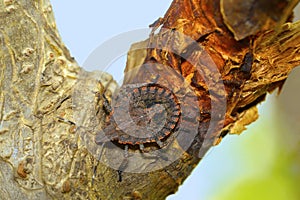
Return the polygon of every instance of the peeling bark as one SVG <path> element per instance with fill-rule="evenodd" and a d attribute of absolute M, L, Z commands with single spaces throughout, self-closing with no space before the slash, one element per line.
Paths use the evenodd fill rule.
<path fill-rule="evenodd" d="M 111 75 L 100 72 L 86 72 L 80 68 L 71 56 L 58 35 L 49 1 L 4 1 L 0 2 L 0 39 L 1 43 L 0 60 L 1 65 L 0 94 L 0 196 L 6 199 L 164 199 L 175 192 L 199 162 L 207 150 L 218 143 L 229 133 L 241 133 L 246 125 L 257 119 L 256 105 L 263 100 L 267 93 L 281 88 L 290 71 L 300 63 L 299 49 L 300 45 L 300 22 L 290 23 L 293 8 L 299 1 L 273 1 L 275 9 L 268 9 L 267 13 L 261 12 L 260 7 L 266 5 L 266 1 L 249 2 L 252 6 L 235 1 L 203 0 L 174 0 L 165 16 L 152 25 L 156 33 L 151 34 L 148 40 L 133 44 L 128 56 L 124 84 L 156 82 L 169 85 L 180 99 L 181 106 L 186 109 L 181 122 L 187 124 L 177 136 L 171 135 L 172 142 L 165 148 L 166 152 L 178 150 L 180 157 L 170 164 L 155 171 L 150 171 L 165 159 L 159 157 L 149 158 L 145 165 L 135 165 L 129 160 L 129 167 L 149 169 L 147 173 L 136 173 L 122 172 L 122 182 L 118 182 L 118 175 L 116 170 L 99 161 L 99 155 L 103 155 L 100 160 L 111 159 L 110 155 L 118 155 L 116 147 L 96 145 L 95 136 L 105 125 L 105 120 L 108 114 L 105 107 L 107 103 L 103 95 L 110 101 L 118 87 Z M 185 133 L 196 134 L 192 141 L 185 141 Z M 195 110 L 199 110 L 200 116 L 188 115 Z M 113 162 L 121 162 L 123 155 L 119 155 Z M 129 153 L 134 154 L 140 150 L 130 148 Z M 187 149 L 182 148 L 186 142 L 191 142 Z M 190 123 L 190 119 L 196 119 L 197 123 Z M 151 151 L 152 145 L 145 149 Z"/>

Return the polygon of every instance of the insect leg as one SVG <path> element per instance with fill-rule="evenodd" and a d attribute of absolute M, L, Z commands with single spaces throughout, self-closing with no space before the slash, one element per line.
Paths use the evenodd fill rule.
<path fill-rule="evenodd" d="M 122 182 L 122 174 L 123 172 L 126 168 L 128 164 L 128 158 L 127 160 L 128 156 L 128 145 L 125 145 L 125 149 L 124 156 L 125 157 L 122 162 L 117 171 L 118 175 L 118 182 Z"/>
<path fill-rule="evenodd" d="M 161 148 L 163 147 L 163 143 L 158 139 L 156 141 L 157 145 Z"/>
<path fill-rule="evenodd" d="M 95 165 L 93 170 L 92 183 L 91 181 L 92 187 L 95 179 L 97 168 L 98 165 L 101 159 L 102 154 L 105 144 L 106 143 L 102 143 L 101 148 L 97 161 L 96 165 Z"/>
<path fill-rule="evenodd" d="M 144 146 L 141 142 L 141 144 L 139 144 L 139 147 L 142 152 L 144 151 Z"/>
<path fill-rule="evenodd" d="M 109 101 L 105 95 L 103 93 L 103 99 L 104 99 L 103 103 L 103 107 L 106 114 L 109 115 L 110 115 L 111 111 L 112 113 L 112 108 L 109 102 Z"/>
<path fill-rule="evenodd" d="M 126 158 L 128 158 L 128 147 L 129 149 L 128 145 L 125 145 L 125 149 L 124 156 Z"/>
<path fill-rule="evenodd" d="M 67 119 L 57 116 L 58 120 L 61 122 L 68 123 L 66 124 L 73 125 L 77 125 L 75 123 Z"/>

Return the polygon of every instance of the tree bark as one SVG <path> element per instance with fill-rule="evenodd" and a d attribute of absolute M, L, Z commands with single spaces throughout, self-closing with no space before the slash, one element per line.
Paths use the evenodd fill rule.
<path fill-rule="evenodd" d="M 111 160 L 111 165 L 122 165 L 123 155 L 118 154 L 119 146 L 98 145 L 94 142 L 96 134 L 106 126 L 106 120 L 109 115 L 107 105 L 113 100 L 112 95 L 118 87 L 112 76 L 106 73 L 86 72 L 78 66 L 61 40 L 56 28 L 51 6 L 49 1 L 15 1 L 5 0 L 0 3 L 0 39 L 1 43 L 0 60 L 1 64 L 0 105 L 0 196 L 4 199 L 164 199 L 169 195 L 174 193 L 199 162 L 207 150 L 218 143 L 229 133 L 241 133 L 246 125 L 257 119 L 256 105 L 263 100 L 266 94 L 282 86 L 290 71 L 300 63 L 300 22 L 290 23 L 292 11 L 298 1 L 272 1 L 272 7 L 264 1 L 190 0 L 174 0 L 165 16 L 151 26 L 157 32 L 150 35 L 148 40 L 134 44 L 129 52 L 123 85 L 137 83 L 149 83 L 170 84 L 179 99 L 181 108 L 186 110 L 181 112 L 181 124 L 186 124 L 177 135 L 171 134 L 164 150 L 167 156 L 171 153 L 179 157 L 168 165 L 153 171 L 157 166 L 169 160 L 159 156 L 145 159 L 139 149 L 130 148 L 128 153 L 142 155 L 133 162 L 130 157 L 127 168 L 142 169 L 147 173 L 133 173 L 122 169 L 122 181 L 118 182 L 118 169 L 110 167 L 105 160 Z M 185 141 L 186 133 L 194 136 L 192 141 Z M 190 114 L 199 109 L 199 116 Z M 149 145 L 144 149 L 150 151 L 154 147 Z M 186 142 L 191 142 L 187 148 L 183 148 Z"/>

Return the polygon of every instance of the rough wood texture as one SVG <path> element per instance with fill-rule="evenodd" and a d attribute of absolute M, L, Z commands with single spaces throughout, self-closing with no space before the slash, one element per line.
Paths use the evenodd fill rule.
<path fill-rule="evenodd" d="M 64 46 L 57 32 L 49 1 L 13 1 L 5 0 L 0 2 L 0 39 L 1 43 L 0 58 L 1 67 L 0 102 L 0 196 L 4 199 L 164 199 L 170 194 L 174 193 L 198 163 L 208 148 L 217 143 L 228 133 L 240 133 L 246 125 L 257 119 L 256 104 L 262 101 L 267 93 L 282 86 L 290 71 L 300 63 L 299 49 L 300 45 L 300 23 L 281 24 L 287 21 L 293 7 L 299 1 L 291 1 L 273 5 L 279 9 L 269 10 L 269 15 L 262 16 L 254 9 L 255 19 L 261 19 L 258 24 L 256 20 L 251 21 L 248 31 L 255 25 L 254 32 L 243 32 L 245 27 L 237 25 L 242 22 L 234 23 L 231 18 L 238 15 L 238 8 L 233 16 L 228 16 L 228 4 L 238 6 L 240 1 L 198 0 L 174 0 L 165 17 L 153 24 L 154 28 L 162 27 L 146 41 L 134 44 L 129 52 L 124 83 L 140 83 L 157 81 L 162 84 L 172 84 L 173 91 L 180 97 L 181 106 L 186 106 L 188 112 L 198 108 L 201 115 L 196 123 L 186 127 L 197 127 L 194 139 L 186 151 L 181 150 L 183 144 L 180 140 L 171 144 L 169 149 L 178 149 L 181 157 L 170 165 L 152 172 L 161 159 L 154 157 L 142 167 L 150 173 L 123 173 L 123 182 L 118 182 L 117 171 L 97 160 L 102 148 L 94 143 L 95 135 L 103 126 L 106 115 L 104 94 L 109 98 L 117 86 L 110 75 L 103 73 L 91 73 L 82 71 Z M 200 49 L 188 42 L 178 33 L 182 33 L 201 45 Z M 212 115 L 211 111 L 212 103 L 216 112 L 224 115 Z M 112 153 L 117 149 L 106 147 L 104 152 Z M 107 153 L 101 159 L 111 159 Z M 208 126 L 211 122 L 215 123 L 212 130 Z M 214 67 L 219 71 L 220 76 L 216 75 Z M 218 86 L 221 77 L 223 87 Z M 130 149 L 131 154 L 139 150 Z M 136 46 L 144 49 L 135 50 Z M 112 160 L 119 160 L 123 155 Z M 154 73 L 160 77 L 152 77 Z M 266 1 L 260 1 L 263 6 Z M 190 123 L 184 118 L 183 122 Z M 161 50 L 156 46 L 163 46 Z"/>

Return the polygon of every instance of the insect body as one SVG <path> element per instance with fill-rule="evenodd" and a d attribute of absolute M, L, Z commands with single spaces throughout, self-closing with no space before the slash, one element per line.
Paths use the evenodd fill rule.
<path fill-rule="evenodd" d="M 146 146 L 156 146 L 156 148 L 163 148 L 165 140 L 178 129 L 181 116 L 181 108 L 178 100 L 173 92 L 167 88 L 157 84 L 145 84 L 137 87 L 125 87 L 120 90 L 119 94 L 115 100 L 115 104 L 113 108 L 110 107 L 104 108 L 105 112 L 110 111 L 107 116 L 105 128 L 97 133 L 95 142 L 103 147 L 106 142 L 111 142 L 124 149 L 124 156 L 125 158 L 118 170 L 119 181 L 122 181 L 122 172 L 127 165 L 128 151 L 130 149 L 137 149 L 137 147 L 143 152 Z M 104 107 L 110 105 L 105 97 L 105 102 L 103 103 Z"/>
<path fill-rule="evenodd" d="M 131 147 L 138 145 L 142 151 L 145 144 L 157 144 L 160 148 L 164 146 L 162 142 L 172 133 L 175 132 L 179 122 L 181 113 L 180 109 L 180 105 L 176 97 L 172 91 L 165 87 L 155 84 L 148 84 L 138 87 L 130 88 L 126 88 L 120 91 L 120 95 L 116 99 L 116 104 L 113 109 L 107 108 L 104 110 L 113 110 L 107 118 L 107 125 L 103 131 L 105 135 L 108 139 L 121 145 L 127 145 Z M 104 141 L 104 135 L 98 134 L 96 137 L 96 143 L 101 145 Z"/>

